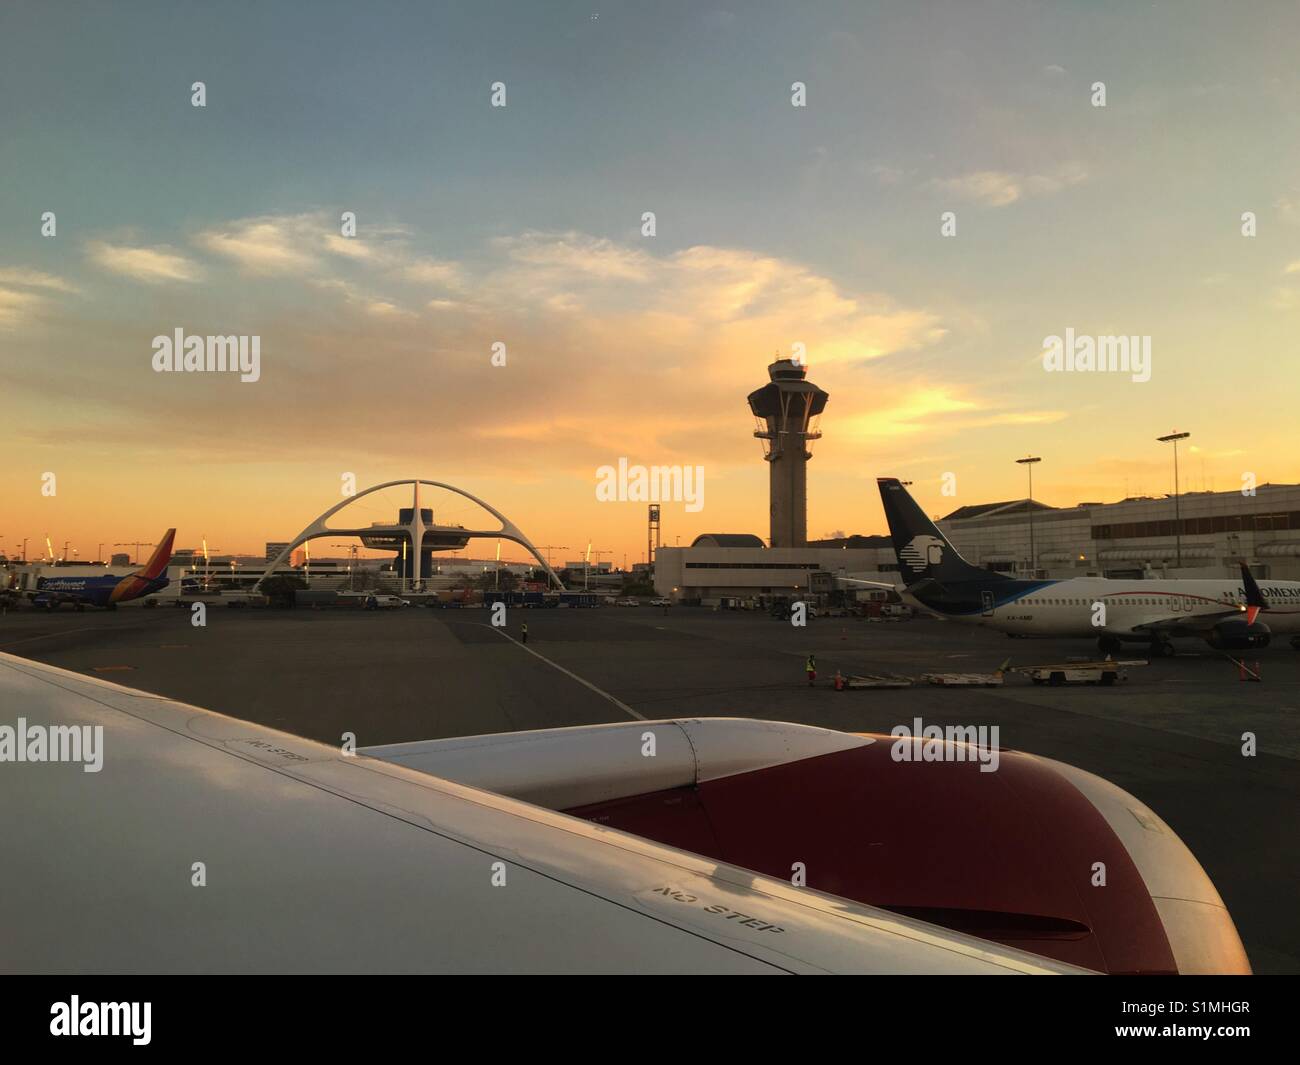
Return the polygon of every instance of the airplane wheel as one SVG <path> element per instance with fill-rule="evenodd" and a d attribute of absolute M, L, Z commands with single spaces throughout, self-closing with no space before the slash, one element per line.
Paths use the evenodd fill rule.
<path fill-rule="evenodd" d="M 1104 686 L 1111 686 L 1116 682 L 1117 676 L 1115 673 L 1103 673 L 1100 679 L 1100 684 Z"/>
<path fill-rule="evenodd" d="M 1050 686 L 1062 686 L 1065 682 L 1065 673 L 1057 671 L 1050 674 L 1048 682 Z"/>

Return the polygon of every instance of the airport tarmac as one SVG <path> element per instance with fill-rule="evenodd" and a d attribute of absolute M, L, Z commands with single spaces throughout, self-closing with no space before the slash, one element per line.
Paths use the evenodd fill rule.
<path fill-rule="evenodd" d="M 189 611 L 165 607 L 104 612 L 19 612 L 0 617 L 0 649 L 334 744 L 351 731 L 360 746 L 490 732 L 687 716 L 744 716 L 793 721 L 851 731 L 886 732 L 919 716 L 925 724 L 998 726 L 1001 745 L 1067 761 L 1109 779 L 1146 802 L 1178 832 L 1204 865 L 1234 915 L 1256 973 L 1300 971 L 1300 655 L 1284 644 L 1247 655 L 1261 664 L 1262 683 L 1240 682 L 1236 667 L 1198 641 L 1178 641 L 1182 654 L 1135 669 L 1116 687 L 1043 687 L 1012 675 L 1002 688 L 833 691 L 835 669 L 848 673 L 990 672 L 1009 656 L 1015 666 L 1062 661 L 1069 655 L 1093 655 L 1090 640 L 1012 640 L 981 629 L 926 619 L 874 624 L 858 619 L 814 619 L 802 630 L 759 613 L 719 613 L 696 608 L 511 611 L 505 632 L 491 628 L 487 610 L 209 610 L 205 628 L 192 627 Z M 809 651 L 817 657 L 818 685 L 809 689 L 802 669 Z M 1257 737 L 1258 755 L 1243 756 L 1242 735 Z M 518 642 L 526 621 L 528 644 Z"/>

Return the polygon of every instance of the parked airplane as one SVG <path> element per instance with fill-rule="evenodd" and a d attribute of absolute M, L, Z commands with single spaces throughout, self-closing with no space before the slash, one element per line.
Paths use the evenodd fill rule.
<path fill-rule="evenodd" d="M 0 972 L 47 973 L 301 972 L 874 973 L 1249 973 L 1250 967 L 1232 919 L 1209 878 L 1173 830 L 1138 799 L 1086 771 L 1024 752 L 999 750 L 995 772 L 975 760 L 978 745 L 946 735 L 858 735 L 774 721 L 715 718 L 625 722 L 346 750 L 50 666 L 0 653 L 0 805 L 9 824 L 0 887 L 7 913 Z M 1107 887 L 1094 889 L 1098 862 L 1107 867 Z"/>
<path fill-rule="evenodd" d="M 56 610 L 62 603 L 73 603 L 79 611 L 90 605 L 114 610 L 117 604 L 152 594 L 169 585 L 169 580 L 164 574 L 171 557 L 175 529 L 169 529 L 144 567 L 136 572 L 125 576 L 114 575 L 94 576 L 58 576 L 38 578 L 36 590 L 28 594 L 34 605 Z"/>
<path fill-rule="evenodd" d="M 1243 561 L 1241 580 L 1159 579 L 1135 580 L 1088 577 L 1051 580 L 1018 579 L 974 566 L 963 559 L 896 478 L 877 479 L 907 599 L 945 618 L 983 625 L 1012 635 L 1096 638 L 1102 653 L 1118 653 L 1125 641 L 1148 643 L 1153 657 L 1173 654 L 1172 637 L 1200 637 L 1216 649 L 1239 650 L 1268 646 L 1272 635 L 1300 634 L 1300 582 L 1269 581 L 1261 588 Z M 1293 635 L 1291 644 L 1300 650 L 1300 637 Z"/>

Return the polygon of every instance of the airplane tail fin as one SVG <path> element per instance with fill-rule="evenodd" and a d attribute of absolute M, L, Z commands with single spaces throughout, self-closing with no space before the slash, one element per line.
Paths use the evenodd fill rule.
<path fill-rule="evenodd" d="M 877 478 L 878 485 L 900 571 L 906 585 L 911 586 L 927 579 L 943 582 L 977 577 L 983 580 L 1007 579 L 1001 575 L 972 565 L 963 559 L 933 522 L 928 518 L 897 478 Z"/>
<path fill-rule="evenodd" d="M 1240 565 L 1247 607 L 1246 613 L 1248 625 L 1253 625 L 1259 613 L 1268 609 L 1268 605 L 1262 593 L 1245 560 L 1240 560 Z"/>
<path fill-rule="evenodd" d="M 174 538 L 176 530 L 172 528 L 167 531 L 162 541 L 158 544 L 146 565 L 137 575 L 144 578 L 153 579 L 162 575 L 171 559 Z"/>

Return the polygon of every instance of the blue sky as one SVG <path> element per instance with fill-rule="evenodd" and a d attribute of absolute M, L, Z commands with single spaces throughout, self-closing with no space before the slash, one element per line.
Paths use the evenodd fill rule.
<path fill-rule="evenodd" d="M 1192 429 L 1206 473 L 1225 488 L 1246 468 L 1274 481 L 1298 478 L 1293 418 L 1241 419 L 1239 394 L 1262 389 L 1270 409 L 1295 410 L 1294 329 L 1300 304 L 1300 173 L 1294 4 L 634 4 L 6 4 L 0 15 L 0 352 L 27 407 L 12 425 L 11 455 L 39 470 L 59 462 L 98 477 L 109 464 L 174 474 L 155 454 L 158 437 L 229 484 L 307 479 L 294 508 L 313 498 L 310 478 L 361 465 L 392 473 L 432 421 L 454 432 L 438 461 L 520 497 L 539 523 L 549 500 L 588 498 L 591 468 L 618 459 L 703 463 L 715 471 L 714 513 L 681 522 L 762 531 L 761 479 L 742 401 L 774 351 L 807 339 L 814 378 L 832 394 L 811 486 L 814 532 L 879 526 L 878 506 L 861 487 L 885 472 L 914 477 L 923 493 L 951 468 L 979 498 L 1017 494 L 1016 453 L 1050 452 L 1041 487 L 1052 503 L 1163 489 L 1167 457 L 1149 439 L 1174 427 Z M 148 338 L 177 326 L 266 337 L 265 387 L 195 402 L 199 382 L 161 380 L 147 370 Z M 1044 374 L 1036 359 L 1043 337 L 1064 331 L 1152 335 L 1157 368 L 1149 385 Z M 408 382 L 420 401 L 384 415 L 386 444 L 363 417 L 352 442 L 323 431 L 367 376 Z M 322 244 L 343 210 L 357 211 L 367 259 Z M 506 336 L 522 355 L 507 376 L 481 378 L 481 349 Z M 611 540 L 640 536 L 630 514 L 585 518 Z M 207 458 L 240 412 L 247 426 L 219 460 Z M 40 236 L 39 215 L 57 211 L 59 237 Z M 508 107 L 488 107 L 489 85 L 506 82 Z M 1259 236 L 1241 237 L 1240 214 L 1258 212 Z M 790 107 L 791 82 L 808 84 L 808 107 Z M 957 236 L 938 236 L 943 210 L 957 212 Z M 208 107 L 189 106 L 193 81 L 206 82 Z M 85 388 L 51 389 L 50 366 Z M 641 212 L 656 212 L 657 236 L 641 237 Z M 1107 107 L 1090 106 L 1093 82 L 1106 83 Z M 479 396 L 494 399 L 487 428 Z"/>

